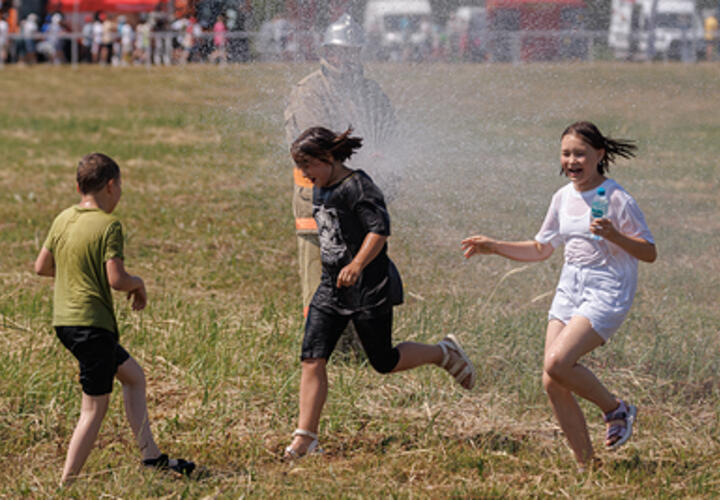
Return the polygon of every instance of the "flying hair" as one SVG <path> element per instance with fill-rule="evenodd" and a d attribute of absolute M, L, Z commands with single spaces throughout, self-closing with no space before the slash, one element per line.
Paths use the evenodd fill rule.
<path fill-rule="evenodd" d="M 305 161 L 309 158 L 314 158 L 322 160 L 328 160 L 330 156 L 335 161 L 343 162 L 351 157 L 362 145 L 362 138 L 351 135 L 353 130 L 350 126 L 346 131 L 339 134 L 323 127 L 312 127 L 307 129 L 298 136 L 292 144 L 290 150 L 292 156 L 295 162 L 299 164 Z"/>
<path fill-rule="evenodd" d="M 635 141 L 623 139 L 614 139 L 603 135 L 594 123 L 583 121 L 579 121 L 572 124 L 565 129 L 561 135 L 561 139 L 567 135 L 572 134 L 579 137 L 590 146 L 597 150 L 604 149 L 605 153 L 603 157 L 597 165 L 597 170 L 601 175 L 608 171 L 610 164 L 614 164 L 617 157 L 629 159 L 635 157 L 635 153 L 637 149 Z"/>

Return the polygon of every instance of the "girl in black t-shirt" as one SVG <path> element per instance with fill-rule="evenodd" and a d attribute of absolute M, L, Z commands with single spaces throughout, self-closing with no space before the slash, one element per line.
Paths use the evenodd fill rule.
<path fill-rule="evenodd" d="M 285 458 L 299 458 L 309 453 L 319 451 L 317 433 L 320 416 L 328 391 L 326 364 L 340 335 L 348 323 L 352 321 L 371 364 L 379 373 L 392 373 L 434 363 L 448 370 L 462 387 L 469 390 L 474 386 L 476 376 L 474 367 L 453 335 L 449 335 L 435 345 L 405 342 L 392 346 L 392 306 L 402 301 L 400 276 L 387 256 L 386 241 L 390 234 L 390 221 L 382 193 L 365 172 L 348 168 L 343 163 L 362 145 L 362 139 L 351 136 L 351 128 L 339 135 L 323 127 L 313 127 L 303 132 L 291 145 L 291 153 L 296 165 L 313 184 L 313 214 L 318 226 L 322 264 L 321 282 L 311 301 L 301 350 L 300 415 L 293 441 L 285 450 Z"/>

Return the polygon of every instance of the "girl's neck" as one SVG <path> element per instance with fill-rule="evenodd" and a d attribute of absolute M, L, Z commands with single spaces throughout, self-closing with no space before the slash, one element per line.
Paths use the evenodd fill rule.
<path fill-rule="evenodd" d="M 597 177 L 584 182 L 577 183 L 573 182 L 573 186 L 577 192 L 584 192 L 592 190 L 598 187 L 604 183 L 607 178 L 603 175 L 598 177 Z"/>
<path fill-rule="evenodd" d="M 328 181 L 328 186 L 331 186 L 339 182 L 350 174 L 352 170 L 343 164 L 335 164 L 333 168 L 332 173 Z"/>

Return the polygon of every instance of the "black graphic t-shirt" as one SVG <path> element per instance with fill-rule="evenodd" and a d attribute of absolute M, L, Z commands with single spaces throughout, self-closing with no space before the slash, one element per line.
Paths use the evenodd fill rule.
<path fill-rule="evenodd" d="M 321 282 L 312 300 L 311 305 L 327 312 L 343 315 L 361 313 L 369 315 L 381 314 L 390 310 L 388 298 L 388 268 L 387 245 L 383 246 L 381 252 L 366 266 L 357 282 L 351 287 L 336 288 L 337 278 L 341 269 L 350 263 L 360 249 L 365 238 L 370 232 L 385 236 L 390 236 L 390 221 L 382 193 L 363 170 L 356 170 L 335 185 L 323 188 L 315 187 L 313 191 L 313 214 L 317 224 L 321 250 L 322 270 Z"/>

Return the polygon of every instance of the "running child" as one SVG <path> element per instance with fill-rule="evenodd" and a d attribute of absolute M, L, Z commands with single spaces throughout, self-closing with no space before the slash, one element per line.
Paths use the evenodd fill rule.
<path fill-rule="evenodd" d="M 558 245 L 564 244 L 564 265 L 549 313 L 544 356 L 543 383 L 555 414 L 581 468 L 592 462 L 594 453 L 583 414 L 574 394 L 595 403 L 603 413 L 607 428 L 605 444 L 608 449 L 615 449 L 627 441 L 631 435 L 637 409 L 609 392 L 590 370 L 577 362 L 582 356 L 607 342 L 625 319 L 635 295 L 639 260 L 651 263 L 656 259 L 656 251 L 652 235 L 636 202 L 619 184 L 605 175 L 617 156 L 633 158 L 636 148 L 633 142 L 605 137 L 593 123 L 577 122 L 565 129 L 561 136 L 561 172 L 572 181 L 555 193 L 544 221 L 534 240 L 513 242 L 496 240 L 482 235 L 468 238 L 460 242 L 466 258 L 476 254 L 495 254 L 518 261 L 539 261 L 547 259 Z M 609 202 L 609 212 L 605 218 L 591 218 L 590 204 L 598 188 L 604 189 Z"/>
<path fill-rule="evenodd" d="M 133 310 L 140 311 L 146 306 L 147 296 L 143 280 L 137 276 L 128 274 L 124 267 L 122 223 L 112 214 L 121 197 L 121 178 L 118 164 L 106 155 L 94 153 L 81 158 L 77 170 L 77 188 L 81 196 L 80 203 L 64 210 L 55 219 L 34 266 L 36 274 L 54 277 L 53 325 L 60 341 L 78 360 L 83 393 L 79 420 L 71 438 L 62 475 L 62 483 L 67 484 L 77 477 L 92 448 L 107 410 L 115 375 L 122 384 L 126 416 L 141 452 L 143 466 L 172 470 L 181 474 L 190 474 L 195 467 L 194 463 L 179 459 L 170 459 L 158 449 L 150 428 L 146 404 L 145 379 L 142 368 L 118 342 L 118 330 L 110 288 L 127 293 Z"/>
<path fill-rule="evenodd" d="M 318 450 L 318 424 L 328 390 L 326 364 L 341 334 L 349 321 L 353 322 L 363 347 L 373 368 L 383 374 L 398 372 L 427 364 L 436 364 L 448 370 L 462 387 L 469 390 L 473 387 L 476 376 L 474 367 L 453 335 L 449 335 L 434 346 L 407 341 L 392 347 L 392 306 L 401 303 L 402 287 L 399 275 L 387 255 L 386 241 L 390 234 L 390 221 L 382 193 L 365 172 L 348 168 L 343 164 L 362 145 L 362 138 L 351 136 L 351 128 L 340 135 L 322 127 L 312 127 L 301 133 L 291 146 L 292 157 L 304 176 L 313 183 L 313 214 L 318 226 L 322 265 L 321 281 L 310 303 L 301 350 L 301 373 L 298 428 L 293 433 L 294 439 L 285 451 L 285 458 L 299 458 Z"/>

